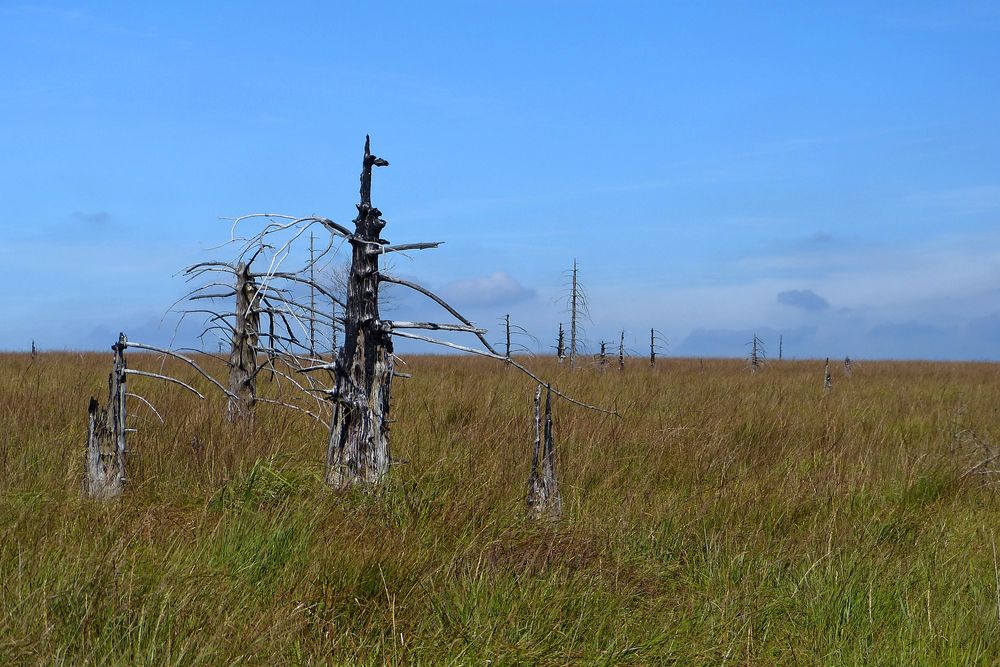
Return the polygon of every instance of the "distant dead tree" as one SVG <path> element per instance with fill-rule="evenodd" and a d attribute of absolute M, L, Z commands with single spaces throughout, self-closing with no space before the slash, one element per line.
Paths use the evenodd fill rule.
<path fill-rule="evenodd" d="M 832 377 L 830 372 L 829 363 L 829 358 L 826 358 L 825 362 L 824 375 L 824 389 L 828 391 L 832 389 Z"/>
<path fill-rule="evenodd" d="M 571 367 L 575 368 L 582 331 L 582 320 L 589 320 L 589 305 L 587 295 L 579 281 L 578 271 L 579 267 L 576 259 L 574 259 L 572 268 L 567 276 L 569 283 L 566 288 L 566 302 L 570 317 L 570 343 L 569 354 Z"/>
<path fill-rule="evenodd" d="M 562 362 L 566 355 L 564 327 L 562 323 L 560 323 L 559 328 L 556 348 L 557 358 L 560 363 Z"/>
<path fill-rule="evenodd" d="M 853 370 L 853 363 L 850 357 L 846 356 L 844 360 L 844 372 L 846 377 L 851 377 Z"/>
<path fill-rule="evenodd" d="M 625 366 L 625 358 L 624 335 L 624 330 L 622 330 L 620 334 L 620 341 L 618 353 L 618 359 L 619 371 L 623 373 Z"/>
<path fill-rule="evenodd" d="M 533 342 L 536 347 L 539 343 L 538 339 L 533 336 L 523 327 L 515 324 L 511 324 L 509 313 L 501 321 L 505 335 L 503 346 L 505 350 L 505 357 L 509 358 L 515 353 L 526 355 L 532 355 L 532 350 L 528 345 Z"/>
<path fill-rule="evenodd" d="M 34 359 L 37 357 L 37 350 L 36 345 L 34 340 L 32 340 L 31 343 L 31 358 Z"/>
<path fill-rule="evenodd" d="M 751 350 L 748 358 L 751 374 L 756 374 L 760 367 L 766 363 L 766 356 L 763 341 L 754 333 L 752 340 L 746 345 L 750 346 Z"/>
<path fill-rule="evenodd" d="M 778 357 L 779 361 L 783 359 L 783 335 L 779 335 L 779 353 Z"/>
<path fill-rule="evenodd" d="M 650 332 L 650 342 L 649 353 L 650 367 L 655 369 L 658 348 L 665 347 L 666 345 L 666 341 L 660 333 L 651 327 Z"/>
<path fill-rule="evenodd" d="M 606 351 L 607 341 L 600 341 L 600 350 L 598 358 L 598 364 L 602 369 L 606 367 L 607 363 L 607 358 Z"/>

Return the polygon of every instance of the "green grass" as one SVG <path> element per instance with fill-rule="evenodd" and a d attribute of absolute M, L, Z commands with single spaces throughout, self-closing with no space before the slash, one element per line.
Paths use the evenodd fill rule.
<path fill-rule="evenodd" d="M 752 378 L 736 361 L 661 360 L 655 372 L 636 359 L 625 372 L 570 371 L 547 360 L 532 362 L 568 392 L 588 402 L 618 405 L 621 421 L 556 402 L 555 434 L 565 517 L 558 524 L 527 520 L 524 505 L 531 449 L 533 387 L 512 371 L 486 360 L 429 357 L 408 359 L 413 378 L 394 385 L 393 457 L 402 460 L 381 493 L 334 493 L 321 483 L 326 433 L 306 417 L 262 404 L 252 428 L 227 425 L 218 395 L 204 402 L 148 379 L 130 379 L 130 387 L 149 397 L 166 420 L 164 425 L 135 405 L 136 422 L 128 493 L 116 502 L 89 502 L 80 494 L 87 399 L 104 394 L 109 355 L 48 354 L 33 361 L 23 355 L 0 355 L 0 400 L 4 416 L 0 442 L 0 663 L 7 664 L 679 664 L 919 665 L 1000 664 L 1000 622 L 994 545 L 1000 525 L 1000 497 L 979 476 L 961 476 L 981 455 L 977 441 L 1000 443 L 1000 376 L 991 364 L 863 363 L 824 393 L 819 362 L 778 362 Z M 155 359 L 132 354 L 130 366 L 154 368 Z"/>

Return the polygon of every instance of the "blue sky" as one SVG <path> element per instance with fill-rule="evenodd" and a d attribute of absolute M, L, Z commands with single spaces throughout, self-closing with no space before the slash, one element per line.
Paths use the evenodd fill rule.
<path fill-rule="evenodd" d="M 781 334 L 787 356 L 1000 358 L 1000 5 L 987 3 L 455 3 L 316 3 L 287 8 L 274 3 L 23 3 L 0 0 L 0 198 L 8 290 L 0 349 L 106 348 L 120 329 L 149 342 L 169 340 L 175 322 L 163 312 L 186 290 L 176 274 L 184 265 L 217 256 L 230 228 L 218 218 L 258 211 L 324 215 L 346 224 L 353 218 L 364 133 L 392 166 L 377 173 L 374 194 L 393 242 L 445 240 L 441 248 L 394 259 L 394 269 L 456 299 L 474 320 L 490 328 L 506 313 L 549 345 L 566 313 L 561 300 L 565 271 L 577 257 L 590 298 L 589 348 L 625 329 L 630 348 L 642 353 L 650 326 L 662 331 L 673 354 L 740 356 L 753 331 L 761 333 L 773 357 Z M 400 295 L 389 310 L 411 320 L 435 314 L 426 304 Z"/>

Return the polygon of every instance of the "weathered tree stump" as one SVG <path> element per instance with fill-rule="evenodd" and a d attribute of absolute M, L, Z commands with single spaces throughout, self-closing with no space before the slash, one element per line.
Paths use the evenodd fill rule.
<path fill-rule="evenodd" d="M 344 318 L 344 340 L 336 361 L 335 407 L 329 436 L 325 478 L 327 483 L 336 488 L 378 484 L 390 469 L 389 409 L 393 364 L 391 329 L 382 323 L 379 313 L 379 279 L 380 233 L 386 223 L 371 202 L 372 167 L 388 166 L 388 162 L 370 153 L 370 138 L 366 137 L 357 216 L 355 220 L 355 232 L 349 240 L 352 246 L 352 259 Z"/>
<path fill-rule="evenodd" d="M 126 455 L 126 364 L 124 352 L 127 345 L 126 336 L 122 333 L 112 349 L 114 353 L 114 363 L 112 372 L 109 376 L 108 402 L 106 408 L 100 408 L 97 400 L 92 397 L 88 409 L 88 431 L 85 467 L 85 494 L 95 498 L 111 498 L 121 494 L 125 487 Z"/>
<path fill-rule="evenodd" d="M 541 396 L 542 386 L 538 385 L 535 396 L 535 437 L 527 501 L 529 514 L 534 518 L 558 519 L 561 515 L 561 499 L 555 469 L 555 456 L 552 429 L 551 396 L 551 387 L 546 384 L 546 395 L 544 421 L 543 427 L 541 412 Z"/>

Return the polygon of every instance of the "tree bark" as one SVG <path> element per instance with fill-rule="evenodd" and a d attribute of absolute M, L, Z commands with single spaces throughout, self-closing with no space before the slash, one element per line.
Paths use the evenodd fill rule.
<path fill-rule="evenodd" d="M 350 241 L 353 251 L 344 322 L 344 340 L 336 362 L 336 404 L 330 430 L 325 479 L 334 488 L 345 488 L 356 485 L 370 486 L 380 483 L 388 471 L 390 463 L 390 437 L 388 421 L 393 363 L 391 335 L 379 318 L 379 254 L 368 251 L 385 243 L 378 237 L 386 223 L 371 202 L 371 179 L 373 166 L 387 166 L 389 162 L 370 154 L 370 138 L 366 137 L 358 210 L 354 234 Z"/>

